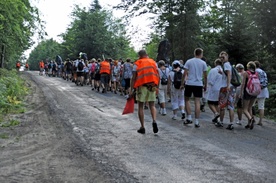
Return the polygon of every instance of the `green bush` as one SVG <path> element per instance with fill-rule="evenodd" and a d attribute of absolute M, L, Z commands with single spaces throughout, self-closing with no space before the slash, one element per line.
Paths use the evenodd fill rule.
<path fill-rule="evenodd" d="M 269 94 L 269 99 L 266 99 L 265 106 L 265 117 L 268 117 L 274 120 L 276 119 L 276 84 L 271 84 L 268 86 Z"/>
<path fill-rule="evenodd" d="M 28 91 L 28 89 L 25 84 L 25 81 L 20 77 L 18 72 L 16 70 L 12 70 L 0 69 L 0 115 L 1 119 L 3 119 L 3 115 L 10 113 L 15 113 L 19 111 L 22 111 L 22 102 Z"/>

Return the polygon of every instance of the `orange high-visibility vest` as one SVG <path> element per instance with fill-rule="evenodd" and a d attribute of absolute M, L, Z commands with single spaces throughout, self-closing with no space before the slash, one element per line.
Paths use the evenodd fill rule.
<path fill-rule="evenodd" d="M 38 64 L 40 64 L 40 68 L 44 68 L 44 62 L 42 61 Z"/>
<path fill-rule="evenodd" d="M 136 80 L 134 84 L 134 88 L 136 88 L 140 86 L 144 85 L 148 83 L 153 83 L 157 86 L 159 83 L 159 74 L 157 68 L 156 63 L 154 60 L 147 58 L 143 58 L 136 61 L 135 64 L 137 66 L 136 73 L 137 71 L 137 75 Z"/>
<path fill-rule="evenodd" d="M 105 74 L 110 74 L 110 63 L 106 61 L 102 61 L 100 64 L 100 74 L 107 73 Z"/>

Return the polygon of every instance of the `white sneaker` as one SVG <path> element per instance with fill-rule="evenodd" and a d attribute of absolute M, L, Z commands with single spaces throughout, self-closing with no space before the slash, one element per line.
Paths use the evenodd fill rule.
<path fill-rule="evenodd" d="M 177 119 L 177 116 L 175 115 L 173 115 L 172 119 L 175 120 Z"/>
<path fill-rule="evenodd" d="M 237 121 L 236 123 L 237 125 L 241 125 L 243 124 L 239 121 Z"/>
<path fill-rule="evenodd" d="M 159 109 L 159 114 L 163 114 L 163 110 L 160 106 Z"/>
<path fill-rule="evenodd" d="M 166 110 L 167 109 L 163 108 L 162 113 L 162 115 L 166 115 L 167 113 L 166 114 Z"/>
<path fill-rule="evenodd" d="M 129 95 L 125 95 L 125 98 L 129 98 Z"/>

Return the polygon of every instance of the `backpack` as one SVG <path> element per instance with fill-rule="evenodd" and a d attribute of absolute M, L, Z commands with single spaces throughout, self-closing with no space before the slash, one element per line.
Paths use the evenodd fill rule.
<path fill-rule="evenodd" d="M 97 63 L 95 65 L 95 72 L 97 75 L 100 71 L 100 65 L 101 64 Z"/>
<path fill-rule="evenodd" d="M 90 69 L 91 73 L 94 73 L 96 69 L 96 63 L 93 63 L 91 66 L 91 71 Z"/>
<path fill-rule="evenodd" d="M 246 71 L 248 74 L 249 75 L 248 80 L 246 86 L 246 90 L 249 95 L 254 96 L 258 96 L 260 94 L 261 90 L 261 86 L 258 74 L 258 72 L 252 73 L 250 71 Z"/>
<path fill-rule="evenodd" d="M 166 70 L 165 69 L 165 74 L 160 68 L 160 70 L 162 73 L 161 81 L 161 85 L 167 85 L 168 83 L 168 79 L 166 74 Z M 165 76 L 165 77 L 164 78 L 164 76 Z"/>
<path fill-rule="evenodd" d="M 69 62 L 66 64 L 66 69 L 69 71 L 73 70 L 72 69 L 72 64 L 73 63 Z"/>
<path fill-rule="evenodd" d="M 123 72 L 124 79 L 127 79 L 132 77 L 132 70 L 130 64 L 131 63 L 125 63 L 124 66 L 124 74 Z"/>
<path fill-rule="evenodd" d="M 267 87 L 268 86 L 268 82 L 267 75 L 265 72 L 266 71 L 260 70 L 258 73 L 259 78 L 261 85 L 261 87 L 262 89 Z"/>
<path fill-rule="evenodd" d="M 230 83 L 235 87 L 236 87 L 240 86 L 242 81 L 241 77 L 236 69 L 237 68 L 234 68 L 231 64 L 231 78 Z M 227 74 L 223 66 L 223 70 L 226 76 L 227 76 Z"/>
<path fill-rule="evenodd" d="M 181 71 L 183 71 L 181 69 L 178 71 L 174 71 L 175 73 L 174 72 L 174 77 L 173 84 L 176 89 L 180 89 L 181 86 L 182 76 L 183 75 Z"/>
<path fill-rule="evenodd" d="M 84 64 L 81 62 L 79 62 L 77 67 L 79 71 L 82 71 L 84 67 Z"/>
<path fill-rule="evenodd" d="M 118 75 L 120 71 L 120 67 L 118 66 L 113 66 L 113 75 L 116 76 Z"/>

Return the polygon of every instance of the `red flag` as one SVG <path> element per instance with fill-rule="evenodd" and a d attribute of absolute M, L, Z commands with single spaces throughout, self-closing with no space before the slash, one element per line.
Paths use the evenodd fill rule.
<path fill-rule="evenodd" d="M 125 107 L 122 113 L 122 115 L 132 113 L 134 112 L 134 104 L 135 102 L 134 97 L 131 97 L 127 99 Z"/>

